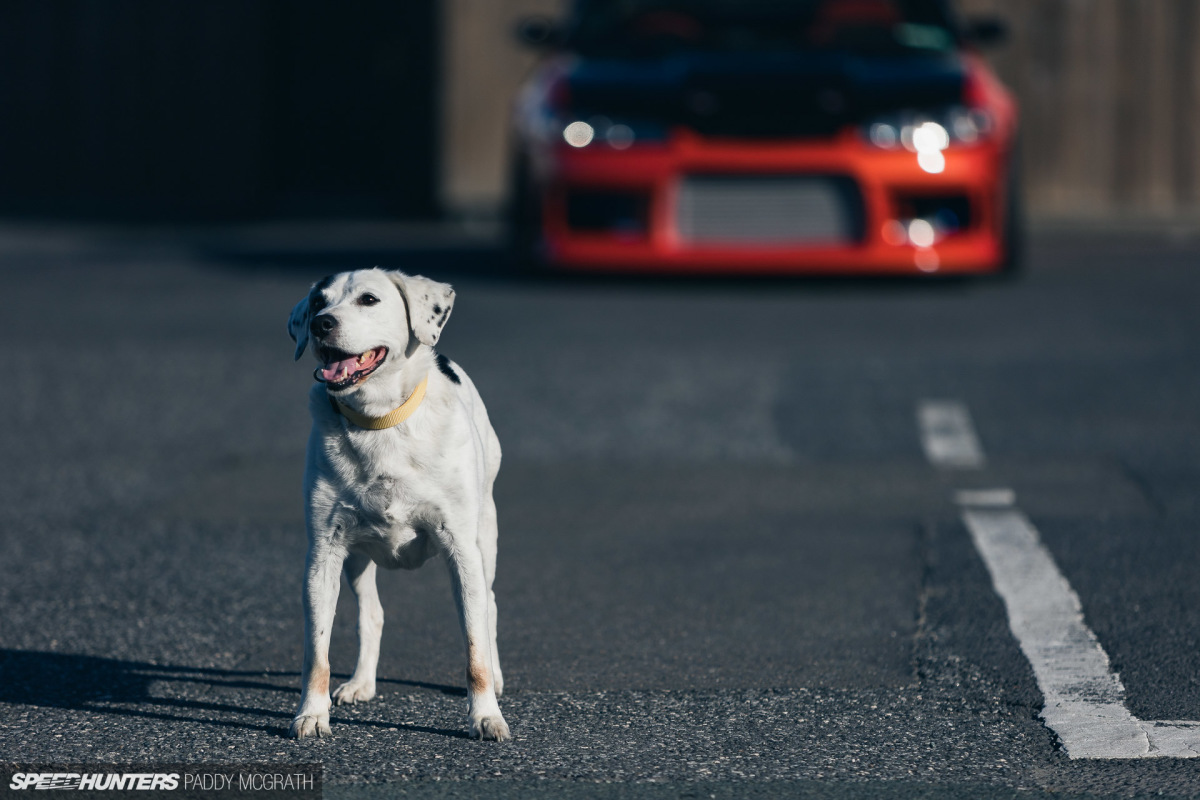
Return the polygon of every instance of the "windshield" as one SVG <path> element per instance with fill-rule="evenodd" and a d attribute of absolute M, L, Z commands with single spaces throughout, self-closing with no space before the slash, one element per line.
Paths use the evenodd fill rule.
<path fill-rule="evenodd" d="M 606 57 L 659 57 L 684 52 L 753 52 L 823 50 L 897 54 L 948 50 L 956 46 L 953 21 L 943 0 L 579 0 L 575 6 L 568 34 L 568 48 L 584 55 Z"/>

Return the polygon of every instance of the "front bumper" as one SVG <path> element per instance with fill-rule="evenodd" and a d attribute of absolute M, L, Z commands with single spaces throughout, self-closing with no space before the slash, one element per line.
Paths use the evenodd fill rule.
<path fill-rule="evenodd" d="M 535 168 L 536 185 L 541 186 L 543 256 L 548 263 L 560 268 L 605 271 L 874 274 L 983 273 L 998 271 L 1005 259 L 1004 214 L 1007 207 L 1007 153 L 996 140 L 945 150 L 945 169 L 935 175 L 921 169 L 913 152 L 873 148 L 850 130 L 830 141 L 778 143 L 715 141 L 680 131 L 666 144 L 647 144 L 620 151 L 598 147 L 577 150 L 564 145 L 555 146 Z M 851 241 L 828 243 L 693 242 L 683 239 L 676 217 L 680 182 L 690 175 L 755 176 L 834 176 L 851 180 L 861 196 L 861 233 Z M 623 192 L 645 197 L 644 222 L 637 231 L 581 229 L 568 212 L 569 197 L 578 192 Z M 896 239 L 895 228 L 915 199 L 943 197 L 959 198 L 971 209 L 966 223 L 926 248 Z"/>

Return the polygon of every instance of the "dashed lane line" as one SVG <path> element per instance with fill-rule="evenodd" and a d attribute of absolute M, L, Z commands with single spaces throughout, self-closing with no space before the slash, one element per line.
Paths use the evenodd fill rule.
<path fill-rule="evenodd" d="M 992 577 L 994 587 L 1006 604 L 1010 627 L 1032 667 L 1045 700 L 1041 718 L 1059 735 L 1071 759 L 1102 759 L 1200 756 L 1200 723 L 1176 722 L 1145 722 L 1134 717 L 1125 707 L 1125 689 L 1097 638 L 1084 621 L 1080 600 L 1056 565 L 1030 520 L 1016 508 L 966 508 L 962 512 L 963 520 Z"/>
<path fill-rule="evenodd" d="M 1084 620 L 1080 600 L 1055 563 L 1034 525 L 1016 506 L 1016 495 L 1010 488 L 961 490 L 954 495 L 964 522 L 992 578 L 995 589 L 1005 603 L 1011 629 L 1034 672 L 1045 703 L 1040 717 L 1059 737 L 1071 759 L 1123 759 L 1157 757 L 1191 758 L 1200 756 L 1200 721 L 1143 721 L 1132 715 L 1125 706 L 1125 689 L 1098 640 Z M 925 410 L 932 407 L 957 408 L 959 421 L 965 420 L 972 440 L 979 446 L 962 403 L 922 402 L 917 409 L 925 440 Z M 925 446 L 931 461 L 942 467 L 964 467 L 935 459 L 929 446 Z"/>
<path fill-rule="evenodd" d="M 921 441 L 927 457 L 936 466 L 946 468 L 981 468 L 985 461 L 982 448 L 975 433 L 969 413 L 964 404 L 951 400 L 924 400 L 918 404 L 917 417 Z"/>

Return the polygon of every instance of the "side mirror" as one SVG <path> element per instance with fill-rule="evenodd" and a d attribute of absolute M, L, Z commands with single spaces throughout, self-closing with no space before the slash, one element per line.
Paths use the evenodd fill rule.
<path fill-rule="evenodd" d="M 1002 44 L 1008 40 L 1010 31 L 1007 22 L 1001 18 L 988 16 L 968 20 L 964 26 L 963 37 L 966 42 L 982 47 L 996 46 Z"/>
<path fill-rule="evenodd" d="M 514 35 L 517 42 L 527 48 L 540 50 L 552 48 L 562 43 L 562 31 L 555 21 L 550 18 L 542 16 L 532 16 L 519 19 L 514 28 Z"/>

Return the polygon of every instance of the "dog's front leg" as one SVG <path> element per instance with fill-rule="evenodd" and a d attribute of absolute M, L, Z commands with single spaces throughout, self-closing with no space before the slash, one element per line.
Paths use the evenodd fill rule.
<path fill-rule="evenodd" d="M 305 613 L 305 646 L 303 663 L 301 699 L 289 733 L 294 738 L 330 735 L 329 714 L 331 703 L 329 690 L 330 674 L 328 651 L 332 625 L 340 587 L 340 573 L 346 552 L 317 537 L 312 537 L 309 547 L 303 596 Z"/>
<path fill-rule="evenodd" d="M 486 740 L 505 741 L 511 738 L 509 729 L 499 709 L 492 671 L 491 637 L 489 619 L 489 596 L 482 556 L 475 537 L 471 536 L 450 544 L 447 558 L 467 651 L 468 712 L 470 737 Z"/>
<path fill-rule="evenodd" d="M 351 678 L 334 692 L 333 698 L 337 705 L 371 700 L 376 695 L 376 674 L 384 616 L 376 585 L 376 564 L 367 556 L 351 552 L 344 560 L 345 575 L 358 600 L 359 616 L 358 620 L 359 654 L 355 669 Z"/>

